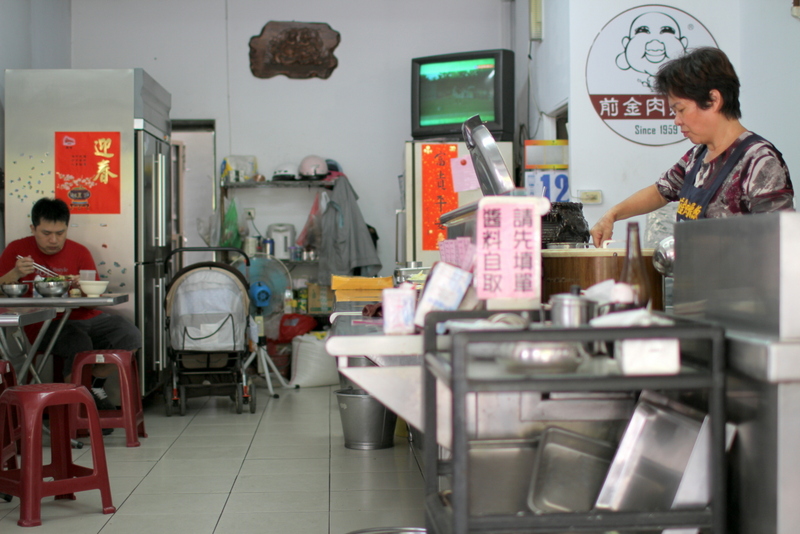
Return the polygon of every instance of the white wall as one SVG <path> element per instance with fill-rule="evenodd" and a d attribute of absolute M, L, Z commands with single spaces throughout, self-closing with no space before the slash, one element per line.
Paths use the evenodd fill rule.
<path fill-rule="evenodd" d="M 367 223 L 377 228 L 384 276 L 394 269 L 394 212 L 400 205 L 397 176 L 403 172 L 403 144 L 410 136 L 410 58 L 418 56 L 474 49 L 498 48 L 510 44 L 508 3 L 502 0 L 472 0 L 466 10 L 463 0 L 405 0 L 401 1 L 257 0 L 139 0 L 132 2 L 97 0 L 72 0 L 72 67 L 77 68 L 104 68 L 143 67 L 172 94 L 172 119 L 216 119 L 218 161 L 230 154 L 256 155 L 261 172 L 268 175 L 282 162 L 299 162 L 305 155 L 314 154 L 338 160 L 360 197 L 359 205 Z M 255 78 L 249 70 L 248 43 L 269 20 L 284 21 L 325 22 L 341 34 L 341 42 L 334 52 L 340 64 L 328 79 L 292 80 L 282 76 L 266 79 Z M 256 225 L 263 231 L 270 222 L 289 222 L 302 229 L 314 195 L 302 191 L 266 190 L 237 196 L 238 209 L 256 207 Z"/>
<path fill-rule="evenodd" d="M 741 0 L 739 63 L 735 64 L 742 82 L 741 99 L 744 125 L 773 142 L 782 153 L 790 171 L 794 173 L 794 184 L 796 189 L 800 184 L 800 70 L 796 55 L 800 50 L 800 19 L 790 17 L 790 2 L 783 0 Z"/>

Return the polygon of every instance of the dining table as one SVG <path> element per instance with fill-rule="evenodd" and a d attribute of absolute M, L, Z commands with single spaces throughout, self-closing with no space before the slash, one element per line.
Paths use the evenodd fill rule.
<path fill-rule="evenodd" d="M 55 308 L 38 308 L 32 307 L 16 308 L 4 307 L 0 309 L 0 358 L 7 360 L 13 364 L 12 357 L 16 352 L 11 350 L 7 333 L 7 331 L 34 324 L 52 320 L 57 314 Z"/>
<path fill-rule="evenodd" d="M 31 324 L 42 322 L 42 326 L 33 342 L 29 343 L 25 355 L 25 360 L 17 377 L 22 384 L 30 370 L 34 381 L 41 382 L 39 376 L 50 356 L 58 336 L 69 317 L 73 309 L 81 307 L 101 307 L 114 306 L 128 301 L 128 294 L 122 293 L 109 293 L 94 297 L 83 296 L 75 297 L 66 294 L 62 297 L 0 297 L 0 310 L 9 310 L 9 315 L 5 324 L 0 316 L 0 327 L 21 327 Z M 42 341 L 49 328 L 56 328 L 36 367 L 33 366 L 40 348 Z M 37 315 L 30 311 L 30 322 L 23 322 L 28 320 L 28 314 L 22 314 L 20 310 L 36 310 L 44 313 Z M 18 324 L 11 324 L 15 320 L 12 314 L 16 311 L 19 315 Z M 3 332 L 1 343 L 7 343 L 7 338 Z M 10 347 L 6 344 L 2 349 L 6 350 Z M 56 322 L 57 313 L 62 313 Z M 41 316 L 41 320 L 33 320 Z"/>

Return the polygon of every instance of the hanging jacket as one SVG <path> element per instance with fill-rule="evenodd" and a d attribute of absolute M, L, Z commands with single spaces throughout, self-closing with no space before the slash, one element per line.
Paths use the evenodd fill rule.
<path fill-rule="evenodd" d="M 321 240 L 318 252 L 319 272 L 319 283 L 328 285 L 332 274 L 349 276 L 353 274 L 353 270 L 360 267 L 362 276 L 376 276 L 382 267 L 374 242 L 357 204 L 358 196 L 350 184 L 346 176 L 341 175 L 337 179 L 321 220 Z"/>

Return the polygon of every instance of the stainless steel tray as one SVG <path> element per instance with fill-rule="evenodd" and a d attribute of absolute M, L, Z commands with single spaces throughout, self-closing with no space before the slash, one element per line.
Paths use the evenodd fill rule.
<path fill-rule="evenodd" d="M 471 515 L 515 514 L 527 511 L 526 498 L 530 482 L 529 475 L 533 466 L 538 440 L 499 439 L 474 441 L 470 443 L 469 456 L 470 474 L 469 489 L 469 507 Z"/>
<path fill-rule="evenodd" d="M 645 400 L 640 400 L 624 434 L 596 502 L 596 508 L 600 510 L 627 511 L 667 511 L 672 507 L 677 491 L 700 432 L 701 421 L 693 417 Z"/>
<path fill-rule="evenodd" d="M 545 431 L 535 460 L 528 498 L 528 508 L 536 514 L 551 512 L 585 512 L 591 510 L 605 478 L 615 451 L 613 444 L 591 438 L 556 427 L 549 427 Z"/>

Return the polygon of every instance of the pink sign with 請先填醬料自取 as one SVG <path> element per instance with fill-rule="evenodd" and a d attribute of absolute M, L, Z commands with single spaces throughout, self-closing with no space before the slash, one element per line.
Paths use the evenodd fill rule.
<path fill-rule="evenodd" d="M 504 197 L 498 196 L 481 198 L 478 206 L 477 221 L 475 272 L 474 284 L 479 299 L 539 299 L 541 294 L 541 217 L 549 210 L 550 202 L 544 197 Z"/>

